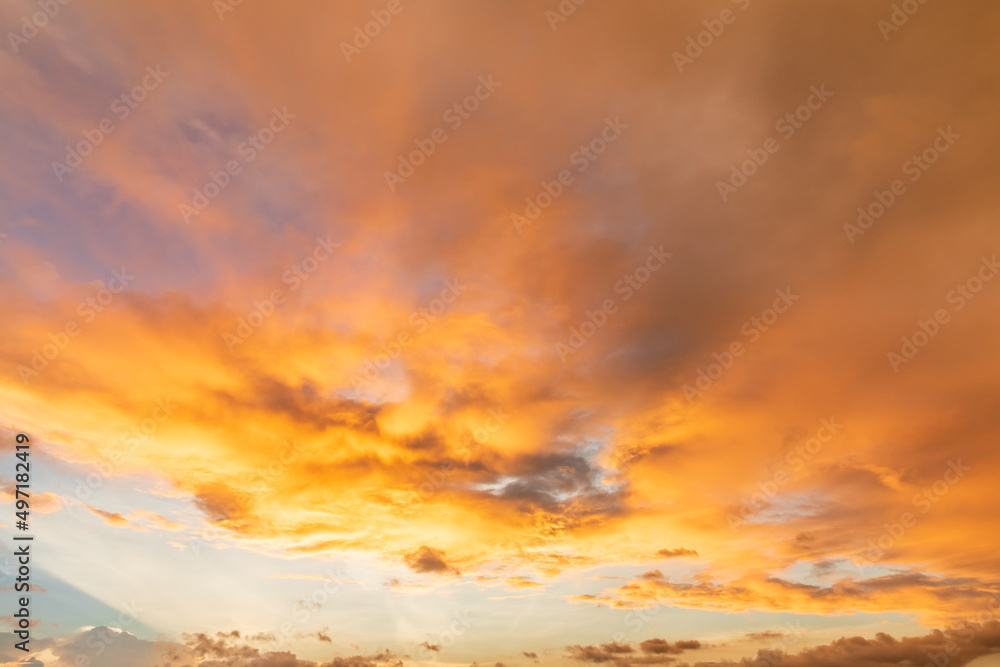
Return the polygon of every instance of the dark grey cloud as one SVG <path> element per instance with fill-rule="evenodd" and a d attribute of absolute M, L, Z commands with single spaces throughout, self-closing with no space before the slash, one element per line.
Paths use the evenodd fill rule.
<path fill-rule="evenodd" d="M 403 562 L 414 571 L 418 573 L 443 573 L 455 570 L 444 559 L 445 554 L 442 551 L 423 545 L 416 550 L 403 555 Z"/>

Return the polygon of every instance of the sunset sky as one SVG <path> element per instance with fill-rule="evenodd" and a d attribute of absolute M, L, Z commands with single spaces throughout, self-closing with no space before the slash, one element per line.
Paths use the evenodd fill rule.
<path fill-rule="evenodd" d="M 566 666 L 986 667 L 1000 664 L 1000 277 L 1000 5 L 982 0 L 452 1 L 2 0 L 0 67 L 0 452 L 1 664 L 58 667 L 501 667 Z M 14 649 L 15 434 L 31 437 L 32 652 Z"/>

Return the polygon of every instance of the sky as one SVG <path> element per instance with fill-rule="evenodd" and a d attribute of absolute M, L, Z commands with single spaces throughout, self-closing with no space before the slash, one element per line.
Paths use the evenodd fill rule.
<path fill-rule="evenodd" d="M 60 667 L 508 667 L 609 665 L 833 667 L 1000 665 L 1000 556 L 997 515 L 1000 278 L 998 97 L 1000 6 L 975 0 L 816 0 L 447 2 L 420 0 L 318 2 L 2 0 L 0 63 L 0 528 L 0 664 Z M 16 649 L 15 442 L 19 433 L 30 438 L 31 652 Z"/>

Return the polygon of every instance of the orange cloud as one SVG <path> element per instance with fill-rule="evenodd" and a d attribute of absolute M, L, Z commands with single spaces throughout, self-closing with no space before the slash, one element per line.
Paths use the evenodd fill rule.
<path fill-rule="evenodd" d="M 360 11 L 349 3 L 297 6 L 244 5 L 224 22 L 202 6 L 143 5 L 124 16 L 115 5 L 96 3 L 83 22 L 49 33 L 52 60 L 38 52 L 0 61 L 11 159 L 3 177 L 7 217 L 0 245 L 0 294 L 6 314 L 0 393 L 4 426 L 28 431 L 53 457 L 106 479 L 157 475 L 160 494 L 191 498 L 208 522 L 248 549 L 322 558 L 358 553 L 411 569 L 414 589 L 436 576 L 496 576 L 513 588 L 532 587 L 538 577 L 607 565 L 634 567 L 637 579 L 621 588 L 575 599 L 625 607 L 664 599 L 680 606 L 832 613 L 848 609 L 946 615 L 997 590 L 996 495 L 999 283 L 985 278 L 993 266 L 996 206 L 988 181 L 998 134 L 995 112 L 997 10 L 953 11 L 929 6 L 887 44 L 870 7 L 754 6 L 682 74 L 673 55 L 708 20 L 700 7 L 587 5 L 555 30 L 534 4 L 468 8 L 447 17 L 414 5 L 384 37 L 345 63 L 330 38 L 338 25 L 347 39 Z M 64 182 L 52 175 L 52 162 L 108 112 L 109 91 L 129 91 L 148 64 L 170 74 Z M 962 135 L 863 235 L 849 240 L 843 228 L 882 194 L 944 125 Z M 479 87 L 482 76 L 500 84 L 394 191 L 384 178 Z M 834 94 L 723 202 L 718 191 L 817 87 Z M 182 533 L 183 524 L 145 510 L 113 513 L 87 506 L 110 526 Z M 270 127 L 277 108 L 290 120 L 249 162 L 245 143 Z M 228 181 L 195 218 L 179 212 L 225 170 Z M 934 324 L 937 333 L 901 367 L 886 357 Z M 176 43 L 147 38 L 147 26 L 186 35 Z M 846 574 L 838 564 L 863 561 L 880 571 Z M 830 42 L 851 44 L 851 58 L 830 59 Z M 700 578 L 662 577 L 672 567 L 698 568 Z M 43 493 L 37 511 L 55 511 L 59 497 Z"/>
<path fill-rule="evenodd" d="M 843 579 L 829 586 L 809 585 L 763 575 L 749 576 L 723 583 L 715 583 L 702 576 L 696 583 L 673 582 L 654 572 L 600 595 L 577 595 L 570 598 L 573 603 L 604 605 L 619 608 L 665 606 L 737 612 L 760 609 L 834 615 L 884 611 L 914 612 L 925 616 L 927 623 L 948 623 L 964 618 L 972 608 L 1000 610 L 1000 586 L 968 579 L 949 579 L 918 573 L 901 573 L 866 579 Z"/>

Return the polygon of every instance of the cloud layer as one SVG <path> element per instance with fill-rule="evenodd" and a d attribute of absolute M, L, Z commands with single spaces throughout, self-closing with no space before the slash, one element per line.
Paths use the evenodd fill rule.
<path fill-rule="evenodd" d="M 554 576 L 613 564 L 634 570 L 623 585 L 575 590 L 567 602 L 626 608 L 663 604 L 686 609 L 833 614 L 899 612 L 935 627 L 987 606 L 1000 590 L 996 511 L 1000 296 L 995 165 L 999 8 L 981 2 L 928 3 L 902 25 L 892 23 L 893 7 L 859 1 L 804 4 L 777 0 L 722 3 L 732 20 L 703 5 L 584 3 L 568 16 L 533 2 L 450 6 L 425 0 L 407 5 L 364 47 L 354 43 L 377 9 L 357 3 L 237 6 L 219 16 L 212 4 L 68 3 L 37 35 L 0 56 L 5 154 L 1 176 L 0 298 L 7 316 L 0 344 L 2 425 L 32 434 L 55 459 L 97 475 L 92 491 L 131 476 L 156 476 L 238 547 L 289 558 L 359 555 L 412 572 L 414 588 L 439 580 L 502 581 L 512 589 L 543 589 Z M 40 496 L 39 513 L 84 509 L 113 529 L 183 535 L 191 527 L 144 506 L 121 512 L 83 495 L 74 478 L 56 494 Z M 792 665 L 855 659 L 866 665 L 906 643 L 876 639 L 781 659 Z M 675 641 L 624 652 L 583 644 L 572 657 L 636 662 L 674 659 Z M 16 1 L 0 10 L 6 26 L 38 8 Z M 205 664 L 235 664 L 233 656 L 204 652 Z M 295 664 L 292 657 L 253 655 L 264 664 Z"/>

